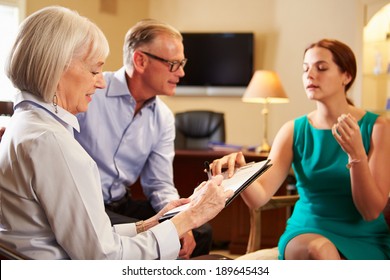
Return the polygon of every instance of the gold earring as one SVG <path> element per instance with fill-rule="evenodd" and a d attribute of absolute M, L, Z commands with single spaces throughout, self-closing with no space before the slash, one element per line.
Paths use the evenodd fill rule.
<path fill-rule="evenodd" d="M 56 115 L 58 112 L 58 107 L 57 109 L 58 102 L 57 104 L 58 100 L 56 93 L 55 93 L 53 97 L 53 104 Z"/>

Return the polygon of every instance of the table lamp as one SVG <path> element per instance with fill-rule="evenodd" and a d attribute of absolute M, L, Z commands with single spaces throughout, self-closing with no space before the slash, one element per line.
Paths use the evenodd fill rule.
<path fill-rule="evenodd" d="M 260 103 L 264 104 L 262 112 L 264 124 L 264 130 L 263 141 L 261 145 L 256 148 L 256 152 L 270 152 L 270 146 L 268 142 L 268 112 L 269 114 L 268 105 L 270 103 L 288 103 L 288 98 L 283 88 L 278 76 L 275 72 L 271 71 L 261 70 L 257 70 L 254 74 L 242 98 L 242 102 L 255 103 Z"/>

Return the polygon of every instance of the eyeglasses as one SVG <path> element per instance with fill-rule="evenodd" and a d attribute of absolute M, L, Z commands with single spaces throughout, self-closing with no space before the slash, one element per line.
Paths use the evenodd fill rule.
<path fill-rule="evenodd" d="M 184 70 L 184 68 L 187 62 L 187 60 L 186 58 L 180 61 L 173 61 L 167 60 L 152 54 L 144 51 L 141 51 L 141 52 L 150 57 L 159 61 L 166 63 L 170 65 L 169 71 L 171 72 L 175 72 L 179 69 L 180 65 Z"/>

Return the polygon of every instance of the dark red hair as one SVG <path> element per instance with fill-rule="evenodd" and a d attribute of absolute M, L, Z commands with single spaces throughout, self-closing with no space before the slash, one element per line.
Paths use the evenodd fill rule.
<path fill-rule="evenodd" d="M 343 43 L 339 41 L 330 39 L 323 39 L 319 41 L 311 44 L 305 49 L 304 54 L 310 49 L 316 47 L 323 48 L 329 50 L 332 54 L 333 60 L 339 68 L 342 73 L 347 73 L 351 76 L 351 80 L 345 87 L 345 93 L 349 90 L 353 83 L 356 77 L 357 70 L 357 66 L 355 56 L 353 52 L 350 47 Z"/>

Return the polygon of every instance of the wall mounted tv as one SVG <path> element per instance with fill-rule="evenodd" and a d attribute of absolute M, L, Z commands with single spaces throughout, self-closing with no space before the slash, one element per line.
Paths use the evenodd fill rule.
<path fill-rule="evenodd" d="M 177 91 L 177 95 L 242 95 L 246 87 L 249 83 L 253 73 L 253 67 L 254 37 L 253 33 L 189 33 L 183 32 L 184 53 L 188 61 L 185 70 L 186 75 L 180 81 Z"/>

